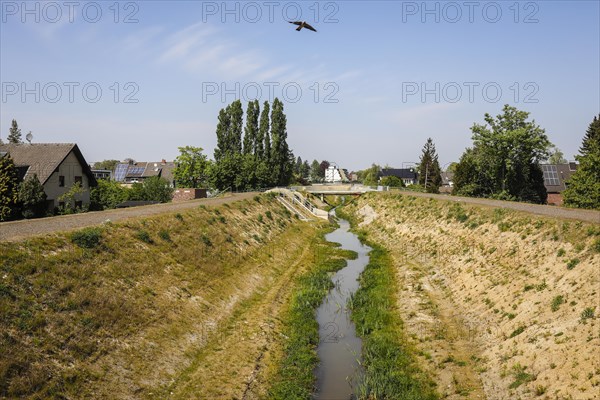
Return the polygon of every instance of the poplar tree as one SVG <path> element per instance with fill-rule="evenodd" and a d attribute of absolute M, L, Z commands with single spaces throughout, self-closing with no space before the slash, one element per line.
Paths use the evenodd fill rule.
<path fill-rule="evenodd" d="M 259 105 L 257 100 L 248 103 L 246 115 L 246 125 L 244 129 L 243 150 L 243 154 L 248 155 L 255 155 L 256 149 L 256 143 L 258 134 L 259 126 Z"/>
<path fill-rule="evenodd" d="M 277 98 L 275 98 L 271 115 L 271 155 L 269 164 L 271 165 L 273 174 L 273 183 L 279 186 L 288 184 L 293 174 L 293 160 L 290 160 L 290 151 L 287 142 L 287 120 L 284 111 L 283 103 Z"/>

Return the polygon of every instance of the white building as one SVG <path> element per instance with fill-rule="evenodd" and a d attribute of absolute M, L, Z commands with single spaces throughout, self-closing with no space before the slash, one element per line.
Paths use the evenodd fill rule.
<path fill-rule="evenodd" d="M 325 174 L 325 182 L 330 183 L 341 183 L 342 181 L 342 177 L 340 173 L 340 170 L 335 165 L 331 165 L 326 169 Z"/>

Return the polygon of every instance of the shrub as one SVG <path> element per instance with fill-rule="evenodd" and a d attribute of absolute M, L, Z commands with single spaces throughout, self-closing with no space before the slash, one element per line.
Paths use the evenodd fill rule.
<path fill-rule="evenodd" d="M 226 224 L 226 218 L 223 216 L 219 216 L 219 218 L 218 218 L 221 223 Z"/>
<path fill-rule="evenodd" d="M 153 243 L 153 241 L 149 234 L 146 230 L 140 230 L 135 234 L 136 238 L 144 242 L 151 244 Z"/>
<path fill-rule="evenodd" d="M 589 307 L 585 309 L 584 309 L 581 314 L 581 320 L 583 321 L 587 319 L 590 319 L 595 317 L 595 312 L 594 308 L 590 307 Z"/>
<path fill-rule="evenodd" d="M 595 252 L 600 253 L 600 239 L 596 239 L 593 243 L 591 247 Z"/>
<path fill-rule="evenodd" d="M 259 203 L 260 203 L 260 197 L 261 196 L 257 195 L 253 197 L 253 200 Z"/>
<path fill-rule="evenodd" d="M 178 212 L 175 216 L 175 218 L 179 220 L 179 221 L 183 221 L 184 220 L 183 216 L 179 213 Z"/>
<path fill-rule="evenodd" d="M 271 211 L 266 211 L 265 214 L 268 219 L 273 220 L 273 217 Z"/>
<path fill-rule="evenodd" d="M 258 217 L 258 221 L 259 223 L 263 223 L 263 218 L 262 214 L 259 214 Z"/>
<path fill-rule="evenodd" d="M 526 328 L 525 326 L 521 326 L 516 329 L 510 334 L 510 338 L 517 336 L 523 332 Z"/>
<path fill-rule="evenodd" d="M 551 303 L 551 308 L 553 312 L 557 311 L 559 308 L 561 304 L 565 303 L 564 297 L 561 295 L 557 295 L 559 296 L 554 297 Z"/>
<path fill-rule="evenodd" d="M 82 248 L 90 249 L 95 247 L 99 245 L 102 237 L 102 231 L 98 228 L 86 228 L 71 234 L 71 241 L 75 244 Z"/>
<path fill-rule="evenodd" d="M 566 252 L 563 248 L 560 248 L 557 253 L 558 258 L 559 257 L 562 257 Z"/>
<path fill-rule="evenodd" d="M 579 263 L 581 261 L 577 258 L 573 259 L 571 259 L 567 264 L 567 269 L 570 270 L 574 269 Z"/>
<path fill-rule="evenodd" d="M 171 242 L 171 238 L 169 233 L 167 230 L 163 229 L 159 231 L 159 237 L 165 241 L 170 242 Z"/>
<path fill-rule="evenodd" d="M 208 247 L 212 247 L 212 243 L 210 239 L 206 234 L 202 234 L 201 239 L 204 244 Z"/>

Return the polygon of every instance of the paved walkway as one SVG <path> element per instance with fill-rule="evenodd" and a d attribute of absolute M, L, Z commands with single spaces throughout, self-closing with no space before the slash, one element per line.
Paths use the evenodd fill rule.
<path fill-rule="evenodd" d="M 503 208 L 526 212 L 539 215 L 560 218 L 579 220 L 587 222 L 600 224 L 600 211 L 567 208 L 555 206 L 543 205 L 515 202 L 476 198 L 445 195 L 424 193 L 407 191 L 391 191 L 386 193 L 398 193 L 404 195 L 432 198 L 440 200 L 460 202 L 498 208 Z"/>
<path fill-rule="evenodd" d="M 15 241 L 29 237 L 70 230 L 101 224 L 108 219 L 113 222 L 119 221 L 131 218 L 145 217 L 160 214 L 180 211 L 197 207 L 202 204 L 209 206 L 233 202 L 253 197 L 259 193 L 250 192 L 235 194 L 227 197 L 195 200 L 174 203 L 170 203 L 120 209 L 93 212 L 28 220 L 24 220 L 0 223 L 0 241 Z"/>

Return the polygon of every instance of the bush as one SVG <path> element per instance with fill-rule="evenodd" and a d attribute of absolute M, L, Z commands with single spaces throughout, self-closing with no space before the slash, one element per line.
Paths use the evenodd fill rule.
<path fill-rule="evenodd" d="M 565 303 L 564 297 L 561 295 L 557 295 L 559 296 L 554 297 L 551 303 L 551 308 L 553 312 L 557 311 L 559 308 L 561 304 Z"/>
<path fill-rule="evenodd" d="M 577 258 L 573 259 L 571 259 L 567 264 L 567 269 L 570 270 L 574 269 L 579 263 L 581 261 Z"/>
<path fill-rule="evenodd" d="M 265 214 L 268 219 L 273 220 L 273 217 L 271 211 L 266 211 Z"/>
<path fill-rule="evenodd" d="M 175 218 L 179 220 L 179 221 L 183 221 L 184 220 L 183 216 L 179 213 L 178 212 L 175 216 Z"/>
<path fill-rule="evenodd" d="M 525 326 L 521 326 L 516 329 L 510 334 L 510 338 L 517 336 L 523 332 L 526 328 Z"/>
<path fill-rule="evenodd" d="M 153 243 L 153 241 L 148 232 L 144 230 L 141 230 L 136 233 L 136 238 L 144 242 L 151 244 Z"/>
<path fill-rule="evenodd" d="M 595 317 L 595 312 L 594 308 L 590 307 L 587 307 L 589 308 L 584 309 L 581 314 L 581 320 L 584 321 L 587 319 L 590 319 Z"/>
<path fill-rule="evenodd" d="M 171 238 L 169 233 L 167 230 L 163 229 L 159 231 L 159 237 L 163 240 L 169 242 L 171 242 Z"/>
<path fill-rule="evenodd" d="M 99 245 L 102 237 L 102 231 L 98 228 L 86 228 L 76 232 L 71 235 L 71 241 L 75 244 L 82 248 L 90 249 L 94 248 Z"/>
<path fill-rule="evenodd" d="M 202 242 L 208 247 L 212 247 L 212 243 L 209 237 L 205 234 L 204 233 L 201 237 Z"/>

